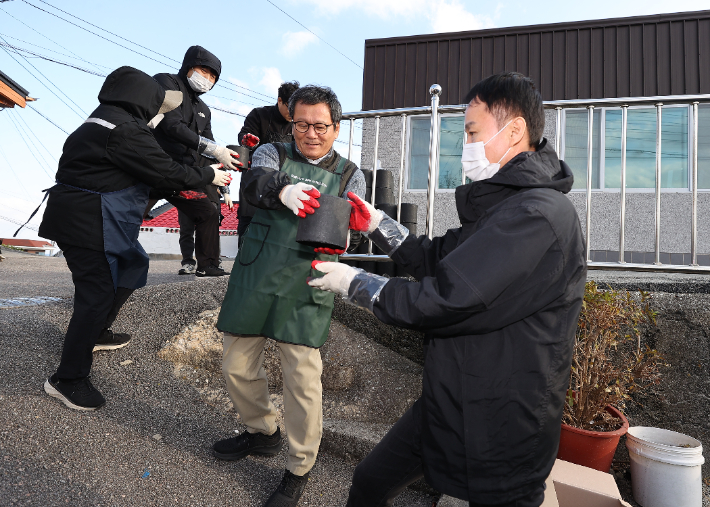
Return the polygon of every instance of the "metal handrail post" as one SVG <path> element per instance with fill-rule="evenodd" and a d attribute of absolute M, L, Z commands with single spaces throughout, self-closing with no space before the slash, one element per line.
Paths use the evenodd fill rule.
<path fill-rule="evenodd" d="M 429 92 L 431 96 L 431 124 L 430 133 L 429 168 L 427 194 L 427 205 L 426 234 L 430 240 L 433 238 L 434 228 L 434 204 L 435 192 L 438 176 L 438 154 L 439 128 L 438 117 L 439 99 L 442 89 L 440 85 L 435 84 L 430 87 Z"/>
<path fill-rule="evenodd" d="M 657 115 L 656 150 L 656 177 L 655 200 L 655 260 L 654 264 L 661 265 L 660 259 L 661 209 L 662 168 L 662 109 L 663 103 L 656 103 Z"/>
<path fill-rule="evenodd" d="M 371 203 L 373 207 L 375 206 L 376 194 L 377 166 L 378 155 L 379 141 L 379 137 L 380 117 L 376 115 L 375 120 L 375 137 L 373 159 L 372 184 Z M 372 241 L 369 241 L 368 248 L 368 254 L 372 254 L 373 245 Z"/>
<path fill-rule="evenodd" d="M 691 266 L 697 266 L 697 191 L 698 183 L 697 178 L 698 174 L 698 118 L 699 102 L 695 101 L 693 104 L 693 130 L 692 153 L 692 168 L 691 172 L 692 182 L 692 213 L 691 236 Z"/>
<path fill-rule="evenodd" d="M 588 112 L 588 121 L 587 158 L 587 177 L 586 200 L 586 258 L 587 262 L 591 262 L 590 254 L 591 232 L 591 195 L 593 163 L 592 151 L 593 147 L 593 117 L 594 105 L 587 106 Z"/>
<path fill-rule="evenodd" d="M 562 120 L 561 122 L 562 112 L 562 107 L 558 106 L 555 108 L 557 113 L 556 116 L 556 130 L 555 141 L 556 153 L 559 160 L 561 153 L 561 141 L 562 137 L 561 128 Z"/>
<path fill-rule="evenodd" d="M 401 134 L 401 144 L 400 167 L 398 187 L 397 218 L 396 216 L 397 222 L 401 222 L 401 210 L 403 190 L 404 171 L 405 161 L 405 153 L 406 131 L 406 123 L 407 115 L 402 113 Z"/>
<path fill-rule="evenodd" d="M 353 144 L 354 130 L 355 125 L 354 124 L 355 119 L 351 119 L 349 120 L 350 124 L 350 130 L 348 152 L 348 160 L 352 161 Z"/>
<path fill-rule="evenodd" d="M 462 185 L 465 185 L 466 183 L 466 175 L 462 165 L 461 169 L 462 181 Z M 464 147 L 467 141 L 467 137 L 468 135 L 466 131 L 464 129 L 463 138 L 463 145 Z"/>
<path fill-rule="evenodd" d="M 625 245 L 625 238 L 626 190 L 626 169 L 627 133 L 628 105 L 622 105 L 622 121 L 621 144 L 621 169 L 620 192 L 620 226 L 619 249 L 619 263 L 624 263 Z"/>

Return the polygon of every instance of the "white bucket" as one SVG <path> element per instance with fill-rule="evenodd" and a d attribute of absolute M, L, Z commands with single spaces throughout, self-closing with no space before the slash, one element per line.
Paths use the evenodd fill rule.
<path fill-rule="evenodd" d="M 626 445 L 629 451 L 631 466 L 632 487 L 634 498 L 642 507 L 702 507 L 702 479 L 701 466 L 704 462 L 701 442 L 684 434 L 662 429 L 649 427 L 631 427 L 628 431 Z"/>

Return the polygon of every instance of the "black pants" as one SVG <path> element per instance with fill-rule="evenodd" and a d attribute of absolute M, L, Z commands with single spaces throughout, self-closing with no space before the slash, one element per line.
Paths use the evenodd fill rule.
<path fill-rule="evenodd" d="M 387 507 L 392 505 L 395 498 L 409 485 L 423 477 L 421 457 L 421 400 L 417 400 L 367 456 L 355 469 L 346 507 Z M 541 485 L 538 491 L 526 498 L 502 504 L 486 505 L 470 502 L 469 507 L 539 507 L 544 499 L 544 485 Z"/>
<path fill-rule="evenodd" d="M 219 266 L 219 212 L 211 201 L 206 197 L 198 199 L 187 199 L 180 197 L 170 197 L 166 199 L 181 212 L 194 223 L 195 237 L 194 249 L 197 262 L 197 269 L 204 269 L 210 265 Z M 181 245 L 181 250 L 185 259 L 185 253 Z"/>
<path fill-rule="evenodd" d="M 115 292 L 108 262 L 104 252 L 58 243 L 59 248 L 63 251 L 68 266 L 72 274 L 72 279 L 75 287 L 74 302 L 74 310 L 66 334 L 60 364 L 57 370 L 58 378 L 68 380 L 83 378 L 88 376 L 91 368 L 93 348 L 103 329 L 110 328 L 123 305 L 134 290 L 120 287 Z"/>
<path fill-rule="evenodd" d="M 193 264 L 195 263 L 194 259 L 195 241 L 194 234 L 195 236 L 195 224 L 185 212 L 178 210 L 178 221 L 180 226 L 179 241 L 180 250 L 183 258 L 182 263 L 188 262 Z"/>

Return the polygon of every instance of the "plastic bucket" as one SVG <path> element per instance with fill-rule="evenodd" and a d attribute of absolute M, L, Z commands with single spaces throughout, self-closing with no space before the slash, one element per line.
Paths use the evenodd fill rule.
<path fill-rule="evenodd" d="M 644 507 L 702 507 L 702 479 L 701 466 L 704 462 L 701 442 L 689 436 L 668 430 L 650 427 L 631 427 L 628 432 L 626 444 L 629 451 L 631 464 L 632 489 L 635 500 Z"/>

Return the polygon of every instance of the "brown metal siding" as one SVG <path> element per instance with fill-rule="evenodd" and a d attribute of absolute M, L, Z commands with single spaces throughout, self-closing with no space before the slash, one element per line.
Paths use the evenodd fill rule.
<path fill-rule="evenodd" d="M 469 89 L 484 77 L 498 72 L 514 70 L 530 76 L 535 80 L 545 100 L 627 97 L 710 93 L 710 11 L 511 28 L 375 40 L 366 40 L 363 88 L 363 110 L 421 106 L 429 103 L 428 89 L 432 83 L 442 84 L 441 104 L 460 104 Z"/>

